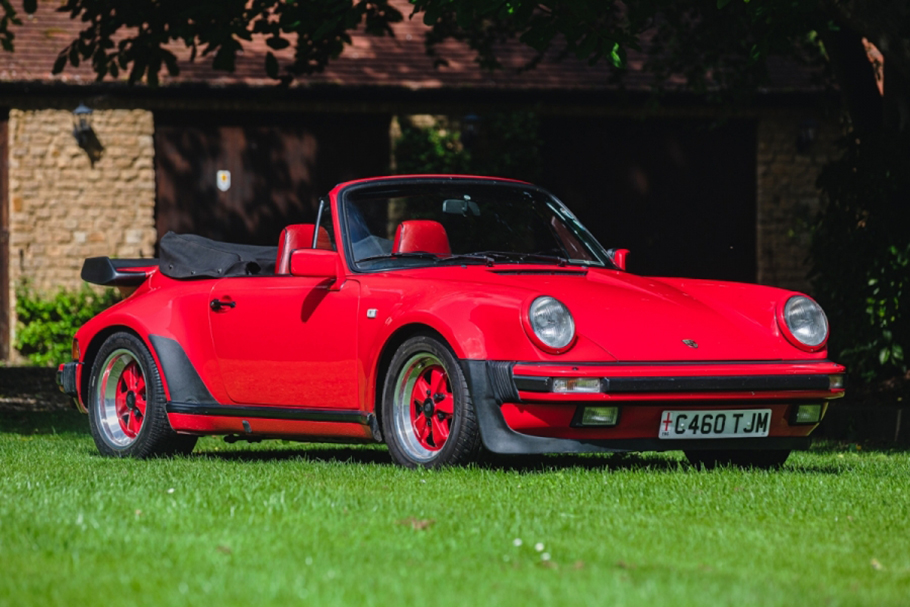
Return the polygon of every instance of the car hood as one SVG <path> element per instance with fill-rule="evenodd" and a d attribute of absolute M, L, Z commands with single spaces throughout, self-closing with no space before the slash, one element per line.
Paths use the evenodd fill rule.
<path fill-rule="evenodd" d="M 525 307 L 538 295 L 550 295 L 563 302 L 572 313 L 578 334 L 595 343 L 619 361 L 688 361 L 777 360 L 803 358 L 807 355 L 791 346 L 780 334 L 775 315 L 776 304 L 789 292 L 762 286 L 716 281 L 664 279 L 639 276 L 619 271 L 595 269 L 510 269 L 506 265 L 476 271 L 472 281 L 489 283 L 489 290 L 512 289 Z"/>

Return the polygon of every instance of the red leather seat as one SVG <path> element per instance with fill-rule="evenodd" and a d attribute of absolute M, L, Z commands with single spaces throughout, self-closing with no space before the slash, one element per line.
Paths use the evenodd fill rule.
<path fill-rule="evenodd" d="M 288 226 L 280 233 L 275 274 L 290 274 L 290 258 L 293 251 L 299 249 L 308 249 L 312 248 L 314 224 L 293 224 Z M 334 250 L 325 228 L 319 228 L 316 249 Z"/>
<path fill-rule="evenodd" d="M 451 255 L 449 241 L 444 227 L 438 222 L 430 220 L 409 220 L 401 223 L 397 228 L 393 246 L 393 253 L 424 252 L 433 254 L 443 258 Z"/>

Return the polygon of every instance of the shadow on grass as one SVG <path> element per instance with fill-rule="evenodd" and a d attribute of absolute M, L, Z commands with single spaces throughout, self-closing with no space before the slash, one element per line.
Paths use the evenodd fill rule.
<path fill-rule="evenodd" d="M 524 474 L 546 473 L 558 470 L 576 469 L 593 470 L 611 470 L 630 469 L 654 471 L 674 471 L 687 468 L 688 464 L 666 457 L 648 457 L 635 454 L 583 455 L 544 455 L 506 456 L 487 454 L 476 466 L 481 469 Z M 312 462 L 362 464 L 390 466 L 394 465 L 388 452 L 384 447 L 376 446 L 354 447 L 325 445 L 313 446 L 284 449 L 260 449 L 220 451 L 205 450 L 194 453 L 192 457 L 196 457 L 241 462 L 260 461 L 278 461 L 292 459 L 299 459 Z"/>
<path fill-rule="evenodd" d="M 197 458 L 212 459 L 230 462 L 257 462 L 278 461 L 298 459 L 312 462 L 360 464 L 393 465 L 387 450 L 377 447 L 351 447 L 342 445 L 334 446 L 317 447 L 301 444 L 300 448 L 267 449 L 242 448 L 225 451 L 201 450 L 194 452 L 190 457 Z"/>
<path fill-rule="evenodd" d="M 480 467 L 498 471 L 525 474 L 547 473 L 559 470 L 577 469 L 591 471 L 604 471 L 637 470 L 655 472 L 674 472 L 689 468 L 688 463 L 664 454 L 613 453 L 609 454 L 565 454 L 543 455 L 487 455 Z"/>
<path fill-rule="evenodd" d="M 578 469 L 596 471 L 640 470 L 654 472 L 694 471 L 687 462 L 672 455 L 654 454 L 617 453 L 613 454 L 585 454 L 506 456 L 488 454 L 477 466 L 481 469 L 522 474 L 546 473 L 556 470 Z M 387 466 L 394 465 L 386 448 L 374 445 L 356 446 L 325 444 L 286 443 L 276 448 L 239 447 L 226 450 L 199 449 L 191 457 L 219 459 L 225 461 L 278 461 L 298 458 L 309 462 L 365 464 Z M 75 411 L 0 411 L 0 433 L 11 433 L 25 436 L 67 434 L 84 436 L 90 434 L 87 416 Z M 810 453 L 829 455 L 854 452 L 867 453 L 902 454 L 910 451 L 910 446 L 892 443 L 872 442 L 853 443 L 844 441 L 822 440 L 813 444 Z M 845 470 L 843 464 L 793 465 L 793 460 L 779 472 L 793 474 L 842 474 Z"/>
<path fill-rule="evenodd" d="M 875 440 L 857 441 L 823 439 L 813 442 L 810 452 L 824 454 L 852 452 L 868 452 L 892 454 L 899 453 L 906 453 L 910 452 L 910 445 L 891 441 L 873 441 Z"/>
<path fill-rule="evenodd" d="M 615 453 L 611 454 L 576 454 L 509 456 L 487 454 L 475 466 L 479 469 L 523 475 L 544 474 L 561 471 L 581 470 L 595 472 L 639 471 L 657 473 L 689 473 L 709 474 L 713 471 L 697 470 L 684 459 L 664 454 Z M 190 457 L 242 463 L 255 462 L 284 461 L 298 459 L 302 461 L 338 464 L 394 466 L 388 451 L 384 447 L 372 445 L 360 447 L 302 444 L 299 448 L 269 449 L 233 449 L 229 451 L 204 450 L 193 453 Z M 827 465 L 795 465 L 791 464 L 770 473 L 783 475 L 798 474 L 840 475 L 847 471 L 844 463 Z M 756 468 L 755 473 L 765 473 Z"/>
<path fill-rule="evenodd" d="M 0 411 L 0 432 L 25 435 L 62 434 L 76 434 L 85 435 L 89 434 L 89 425 L 87 416 L 77 411 L 42 411 L 36 412 Z"/>

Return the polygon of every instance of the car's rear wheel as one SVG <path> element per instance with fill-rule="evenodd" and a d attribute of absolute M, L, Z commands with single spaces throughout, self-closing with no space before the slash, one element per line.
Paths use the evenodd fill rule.
<path fill-rule="evenodd" d="M 769 469 L 775 469 L 781 467 L 790 455 L 790 450 L 688 450 L 684 452 L 689 462 L 697 468 L 712 469 L 719 466 L 729 465 L 746 468 Z"/>
<path fill-rule="evenodd" d="M 195 436 L 179 435 L 170 427 L 165 410 L 165 398 L 160 374 L 152 356 L 139 338 L 129 333 L 121 332 L 112 335 L 102 344 L 91 371 L 88 395 L 88 406 L 91 434 L 100 452 L 107 456 L 140 458 L 191 452 L 197 440 Z"/>
<path fill-rule="evenodd" d="M 431 336 L 417 336 L 406 341 L 401 345 L 391 361 L 384 385 L 381 414 L 383 433 L 393 460 L 406 467 L 434 467 L 463 464 L 477 459 L 481 449 L 479 427 L 465 377 L 454 355 L 446 345 Z"/>

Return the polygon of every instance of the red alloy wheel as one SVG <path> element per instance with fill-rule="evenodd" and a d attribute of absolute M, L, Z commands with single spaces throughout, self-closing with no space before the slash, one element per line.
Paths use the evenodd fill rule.
<path fill-rule="evenodd" d="M 445 344 L 434 337 L 426 335 L 416 335 L 402 343 L 389 363 L 380 410 L 383 439 L 386 443 L 393 461 L 407 467 L 436 468 L 475 461 L 482 448 L 480 433 L 465 377 L 454 354 Z"/>
<path fill-rule="evenodd" d="M 117 383 L 115 397 L 114 397 L 116 414 L 124 434 L 130 438 L 134 438 L 138 435 L 145 417 L 147 405 L 146 396 L 146 385 L 142 370 L 134 359 L 123 369 Z"/>
<path fill-rule="evenodd" d="M 97 386 L 96 408 L 98 417 L 98 423 L 109 444 L 116 448 L 125 448 L 135 442 L 143 426 L 147 414 L 148 392 L 145 374 L 142 366 L 134 353 L 127 349 L 121 348 L 112 352 L 102 364 L 102 374 Z"/>
<path fill-rule="evenodd" d="M 142 340 L 132 333 L 118 332 L 109 336 L 98 350 L 93 362 L 86 399 L 91 434 L 101 454 L 106 456 L 142 458 L 190 453 L 197 440 L 197 436 L 176 434 L 167 418 L 165 394 L 156 362 Z"/>
<path fill-rule="evenodd" d="M 454 400 L 448 376 L 443 367 L 437 362 L 421 369 L 413 386 L 411 396 L 411 419 L 414 432 L 420 445 L 430 451 L 438 451 L 443 447 L 449 435 L 454 411 Z"/>

